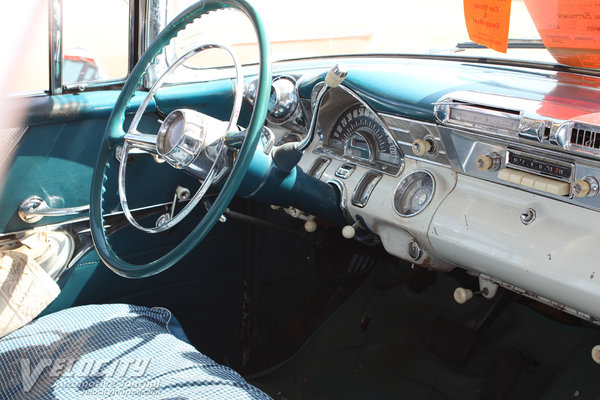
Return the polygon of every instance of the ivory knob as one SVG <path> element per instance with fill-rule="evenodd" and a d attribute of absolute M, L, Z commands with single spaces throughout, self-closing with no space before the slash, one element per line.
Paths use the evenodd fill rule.
<path fill-rule="evenodd" d="M 454 299 L 457 303 L 462 304 L 464 304 L 471 299 L 472 299 L 473 295 L 473 294 L 472 290 L 460 287 L 459 287 L 455 289 L 454 294 Z"/>
<path fill-rule="evenodd" d="M 581 179 L 575 181 L 572 187 L 572 191 L 575 197 L 584 197 L 588 195 L 591 191 L 591 187 L 590 183 L 586 180 L 585 179 Z"/>
<path fill-rule="evenodd" d="M 493 165 L 494 161 L 491 156 L 486 155 L 482 155 L 477 158 L 475 163 L 478 170 L 484 171 L 489 170 Z"/>
<path fill-rule="evenodd" d="M 412 145 L 412 149 L 413 153 L 417 156 L 422 156 L 426 154 L 431 151 L 432 147 L 432 143 L 430 141 L 426 140 L 417 139 L 413 141 Z"/>

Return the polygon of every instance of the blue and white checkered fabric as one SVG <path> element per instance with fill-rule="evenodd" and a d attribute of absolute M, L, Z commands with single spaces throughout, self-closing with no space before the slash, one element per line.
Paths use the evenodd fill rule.
<path fill-rule="evenodd" d="M 169 330 L 172 315 L 168 310 L 120 304 L 78 306 L 45 316 L 0 339 L 0 399 L 186 399 L 271 399 L 267 395 L 249 384 L 235 371 L 216 363 L 189 344 L 173 335 Z"/>

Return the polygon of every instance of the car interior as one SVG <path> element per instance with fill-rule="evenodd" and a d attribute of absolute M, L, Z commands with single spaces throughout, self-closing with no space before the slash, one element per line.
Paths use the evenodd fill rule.
<path fill-rule="evenodd" d="M 127 29 L 125 78 L 113 80 L 99 55 L 82 48 L 67 53 L 67 0 L 40 1 L 46 11 L 47 89 L 39 93 L 3 93 L 0 138 L 0 398 L 5 399 L 498 399 L 600 399 L 600 224 L 600 38 L 596 37 L 599 8 L 592 0 L 578 3 L 556 0 L 551 7 L 534 0 L 512 0 L 513 10 L 528 9 L 542 40 L 532 42 L 507 40 L 508 50 L 551 53 L 551 61 L 489 56 L 487 44 L 463 43 L 451 54 L 428 52 L 278 56 L 279 36 L 271 42 L 264 4 L 250 0 L 203 0 L 173 9 L 173 0 L 118 0 Z M 212 16 L 236 12 L 253 34 L 236 47 L 226 34 L 182 38 L 186 30 L 236 27 L 238 21 L 210 23 Z M 472 12 L 494 13 L 506 0 L 458 1 L 458 16 Z M 578 44 L 550 45 L 551 39 L 566 42 L 571 31 L 541 23 L 549 14 L 588 33 L 572 34 Z M 207 55 L 210 67 L 191 66 L 194 59 Z M 293 11 L 280 6 L 269 11 L 282 16 Z M 110 23 L 104 33 L 91 28 L 85 35 L 109 35 Z M 322 43 L 308 35 L 310 47 Z M 374 16 L 386 13 L 372 4 Z"/>

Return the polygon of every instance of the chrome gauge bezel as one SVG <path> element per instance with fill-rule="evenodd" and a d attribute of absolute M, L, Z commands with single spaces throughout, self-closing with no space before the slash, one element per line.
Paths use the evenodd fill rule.
<path fill-rule="evenodd" d="M 287 75 L 280 75 L 272 78 L 271 89 L 276 91 L 278 105 L 281 109 L 280 112 L 284 112 L 283 117 L 277 117 L 275 114 L 275 110 L 271 110 L 270 105 L 267 115 L 268 121 L 277 124 L 282 124 L 289 121 L 295 117 L 300 107 L 299 105 L 300 97 L 297 91 L 297 81 L 294 77 Z M 281 81 L 285 81 L 291 83 L 291 90 L 284 90 L 280 93 L 277 89 L 276 84 Z M 281 104 L 282 100 L 285 100 L 286 104 Z M 283 96 L 286 99 L 282 99 Z"/>
<path fill-rule="evenodd" d="M 392 206 L 397 215 L 406 218 L 412 217 L 417 215 L 424 211 L 428 207 L 432 200 L 435 194 L 436 186 L 436 182 L 434 177 L 429 171 L 425 170 L 415 170 L 403 178 L 396 187 L 393 193 L 392 200 Z M 413 182 L 405 183 L 410 179 L 415 180 L 414 178 L 416 174 L 424 174 L 428 176 L 431 180 L 431 194 L 426 201 L 422 204 L 420 209 L 412 213 L 404 214 L 399 211 L 396 206 L 396 195 L 399 191 L 403 185 L 409 185 Z M 407 191 L 404 189 L 403 193 Z"/>
<path fill-rule="evenodd" d="M 301 134 L 307 131 L 306 121 L 304 117 L 306 114 L 305 106 L 303 103 L 304 99 L 300 96 L 299 91 L 300 79 L 301 75 L 279 74 L 272 77 L 271 87 L 274 91 L 274 85 L 277 81 L 284 80 L 291 82 L 293 85 L 293 90 L 289 90 L 285 93 L 293 103 L 289 106 L 286 114 L 281 118 L 274 116 L 271 111 L 267 111 L 266 124 L 273 126 L 279 126 Z M 244 91 L 244 99 L 250 107 L 254 107 L 254 99 L 258 81 L 257 79 L 252 79 L 245 84 Z"/>
<path fill-rule="evenodd" d="M 319 142 L 313 153 L 330 157 L 342 161 L 349 161 L 368 168 L 373 169 L 390 176 L 398 176 L 404 169 L 404 160 L 405 156 L 400 147 L 386 125 L 377 113 L 354 92 L 342 84 L 335 88 L 330 90 L 325 96 L 330 96 L 322 102 L 319 112 L 319 126 L 318 130 Z M 325 135 L 322 128 L 323 119 L 327 118 L 328 124 L 333 128 L 340 117 L 350 108 L 357 105 L 363 106 L 382 129 L 387 137 L 390 144 L 395 147 L 399 157 L 399 164 L 397 165 L 386 163 L 376 159 L 368 160 L 347 154 L 341 154 L 329 148 L 325 145 Z M 339 102 L 339 90 L 343 91 L 346 96 L 333 113 L 328 108 L 328 103 Z"/>

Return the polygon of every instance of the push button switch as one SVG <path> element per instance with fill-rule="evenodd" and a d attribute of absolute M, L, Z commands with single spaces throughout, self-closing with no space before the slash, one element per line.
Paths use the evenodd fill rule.
<path fill-rule="evenodd" d="M 335 176 L 344 179 L 346 179 L 351 176 L 355 169 L 355 166 L 351 164 L 343 164 L 335 171 Z"/>
<path fill-rule="evenodd" d="M 537 175 L 509 168 L 506 168 L 499 171 L 497 175 L 498 179 L 540 191 L 560 196 L 566 196 L 570 194 L 570 183 L 543 177 Z"/>

